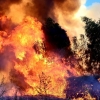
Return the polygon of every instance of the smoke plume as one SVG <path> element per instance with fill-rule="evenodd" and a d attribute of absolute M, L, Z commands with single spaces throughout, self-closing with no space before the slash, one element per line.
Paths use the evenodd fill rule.
<path fill-rule="evenodd" d="M 15 3 L 18 4 L 23 0 L 0 0 L 0 15 L 4 14 L 8 11 L 10 6 Z"/>
<path fill-rule="evenodd" d="M 36 18 L 43 23 L 44 23 L 47 18 L 50 17 L 60 24 L 62 27 L 63 28 L 67 30 L 68 32 L 68 34 L 71 38 L 71 36 L 76 35 L 80 32 L 77 32 L 82 30 L 84 32 L 80 26 L 82 26 L 82 22 L 79 20 L 79 16 L 77 19 L 75 15 L 80 8 L 81 4 L 81 0 L 13 0 L 15 1 L 11 0 L 3 0 L 5 1 L 0 1 L 1 6 L 0 7 L 1 11 L 0 9 L 0 14 L 4 14 L 8 16 L 10 19 L 11 17 L 11 19 L 13 23 L 17 23 L 17 24 L 21 22 L 22 22 L 23 19 L 27 16 L 31 16 Z M 80 27 L 80 29 L 78 28 L 77 30 L 77 27 Z M 73 31 L 72 29 L 73 26 Z"/>
<path fill-rule="evenodd" d="M 71 16 L 79 9 L 80 5 L 80 1 L 78 0 L 1 0 L 0 3 L 1 4 L 0 7 L 0 14 L 7 14 L 7 16 L 11 17 L 13 21 L 17 22 L 16 21 L 16 17 L 18 20 L 20 16 L 20 21 L 18 22 L 21 22 L 21 18 L 22 20 L 25 16 L 30 15 L 34 17 L 35 17 L 41 21 L 43 21 L 48 17 L 55 18 L 53 19 L 57 20 L 57 16 L 60 17 L 56 14 L 59 12 L 62 12 L 66 17 Z"/>
<path fill-rule="evenodd" d="M 99 12 L 98 14 L 99 5 L 100 5 L 99 3 L 95 3 L 88 7 L 85 6 L 86 0 L 0 0 L 0 15 L 6 15 L 11 19 L 13 23 L 18 23 L 22 22 L 22 21 L 25 17 L 26 16 L 31 16 L 35 17 L 40 21 L 44 22 L 47 17 L 51 17 L 52 18 L 62 26 L 62 28 L 66 29 L 68 34 L 70 37 L 77 36 L 80 34 L 84 34 L 84 27 L 83 29 L 84 24 L 82 23 L 81 18 L 83 16 L 92 17 L 90 18 L 98 19 L 100 16 Z M 72 29 L 73 27 L 73 31 Z"/>
<path fill-rule="evenodd" d="M 57 11 L 56 13 L 57 10 L 55 9 L 59 9 L 59 11 L 62 11 L 64 15 L 65 13 L 66 15 L 66 17 L 70 15 L 71 16 L 74 12 L 75 14 L 75 11 L 79 8 L 80 2 L 79 4 L 79 0 L 74 0 L 76 1 L 72 0 L 32 0 L 31 4 L 28 3 L 26 6 L 27 6 L 26 9 L 27 9 L 27 13 L 32 15 L 41 20 L 42 21 L 48 17 L 51 17 L 56 19 L 56 15 Z"/>

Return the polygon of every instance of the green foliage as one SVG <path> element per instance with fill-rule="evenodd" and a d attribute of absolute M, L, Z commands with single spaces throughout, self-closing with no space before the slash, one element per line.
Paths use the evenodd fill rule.
<path fill-rule="evenodd" d="M 90 59 L 89 57 L 89 62 L 87 62 L 88 68 L 88 70 L 98 70 L 99 73 L 100 69 L 100 20 L 96 21 L 93 20 L 86 17 L 83 17 L 83 20 L 85 24 L 85 32 L 87 33 L 85 33 L 89 41 L 88 46 L 88 50 L 86 54 L 87 55 L 89 55 Z"/>

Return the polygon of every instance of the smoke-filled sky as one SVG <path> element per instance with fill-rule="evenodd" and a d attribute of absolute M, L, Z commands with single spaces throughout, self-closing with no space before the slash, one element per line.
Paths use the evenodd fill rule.
<path fill-rule="evenodd" d="M 99 11 L 100 7 L 100 0 L 80 0 L 81 3 L 80 7 L 73 17 L 73 19 L 75 19 L 77 23 L 76 22 L 73 26 L 73 30 L 75 31 L 72 32 L 72 28 L 71 27 L 71 31 L 69 26 L 69 32 L 70 30 L 72 33 L 71 32 L 70 36 L 76 36 L 74 35 L 78 36 L 80 34 L 84 34 L 85 33 L 84 30 L 84 23 L 82 23 L 81 17 L 86 16 L 93 19 L 93 20 L 97 20 L 100 19 L 100 15 Z M 66 28 L 68 31 L 68 28 L 67 27 L 63 27 Z"/>
<path fill-rule="evenodd" d="M 81 18 L 84 16 L 86 16 L 93 19 L 94 20 L 98 20 L 100 17 L 99 8 L 100 10 L 100 0 L 78 0 L 80 1 L 80 5 L 78 9 L 76 10 L 74 14 L 70 14 L 72 15 L 68 17 L 69 16 L 61 14 L 61 12 L 57 12 L 59 13 L 58 20 L 59 24 L 65 29 L 66 29 L 69 36 L 71 37 L 75 36 L 79 36 L 79 34 L 84 34 L 85 33 L 84 30 L 84 23 L 83 23 Z"/>
<path fill-rule="evenodd" d="M 100 0 L 0 0 L 0 14 L 6 14 L 9 18 L 10 16 L 11 20 L 15 23 L 18 23 L 22 21 L 23 20 L 25 16 L 32 16 L 37 18 L 38 20 L 44 22 L 47 17 L 51 17 L 52 18 L 61 25 L 61 27 L 65 29 L 70 37 L 81 34 L 85 33 L 84 32 L 84 24 L 81 19 L 81 17 L 86 16 L 90 18 L 92 18 L 98 20 L 100 18 L 100 14 L 98 9 L 100 9 Z"/>

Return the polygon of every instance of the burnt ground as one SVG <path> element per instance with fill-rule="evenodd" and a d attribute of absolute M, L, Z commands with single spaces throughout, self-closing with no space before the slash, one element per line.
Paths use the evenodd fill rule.
<path fill-rule="evenodd" d="M 30 96 L 26 95 L 28 96 L 19 96 L 11 97 L 7 96 L 5 97 L 1 97 L 0 100 L 64 100 L 66 99 L 56 97 L 49 95 L 51 96 L 45 96 L 41 95 L 35 96 Z"/>

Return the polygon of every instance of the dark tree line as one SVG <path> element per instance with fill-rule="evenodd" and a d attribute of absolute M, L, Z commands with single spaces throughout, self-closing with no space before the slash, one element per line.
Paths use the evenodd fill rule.
<path fill-rule="evenodd" d="M 88 37 L 89 41 L 88 46 L 88 50 L 87 55 L 89 55 L 89 58 L 90 56 L 88 63 L 87 61 L 88 69 L 89 70 L 95 69 L 93 70 L 97 69 L 95 70 L 100 71 L 100 20 L 96 21 L 93 21 L 93 20 L 86 17 L 84 17 L 83 20 L 85 22 L 85 26 L 86 36 Z"/>
<path fill-rule="evenodd" d="M 70 51 L 69 55 L 71 54 L 72 56 L 72 51 L 74 51 L 73 54 L 74 55 L 76 55 L 77 50 L 79 54 L 77 54 L 78 58 L 78 61 L 82 63 L 83 64 L 80 64 L 82 68 L 84 65 L 88 67 L 86 67 L 86 71 L 91 72 L 95 72 L 95 71 L 99 73 L 100 71 L 100 20 L 96 21 L 86 17 L 83 17 L 82 19 L 85 24 L 84 30 L 85 28 L 85 32 L 84 36 L 83 34 L 80 35 L 80 39 L 77 39 L 77 37 L 74 37 L 72 43 L 73 41 L 74 50 L 72 50 L 70 49 L 65 52 L 69 52 Z M 44 34 L 45 32 L 46 41 L 54 47 L 58 48 L 59 49 L 66 48 L 64 47 L 70 48 L 71 41 L 70 41 L 66 31 L 60 27 L 58 23 L 57 23 L 53 20 L 50 18 L 48 18 L 43 25 L 42 30 L 43 28 Z"/>
<path fill-rule="evenodd" d="M 82 39 L 81 37 L 81 40 L 80 39 L 78 44 L 78 40 L 77 37 L 74 37 L 73 40 L 74 47 L 74 51 L 78 50 L 77 49 L 82 51 L 81 57 L 78 57 L 78 59 L 82 59 L 81 60 L 87 67 L 86 66 L 86 71 L 94 73 L 99 73 L 100 71 L 100 20 L 96 21 L 86 17 L 83 17 L 82 19 L 85 24 L 84 30 L 85 28 L 85 34 L 82 36 L 81 34 Z M 79 42 L 81 44 L 80 48 L 78 48 L 79 46 Z M 85 39 L 84 36 L 87 38 L 88 39 Z M 82 61 L 84 58 L 84 62 Z M 84 48 L 85 47 L 87 48 Z"/>

